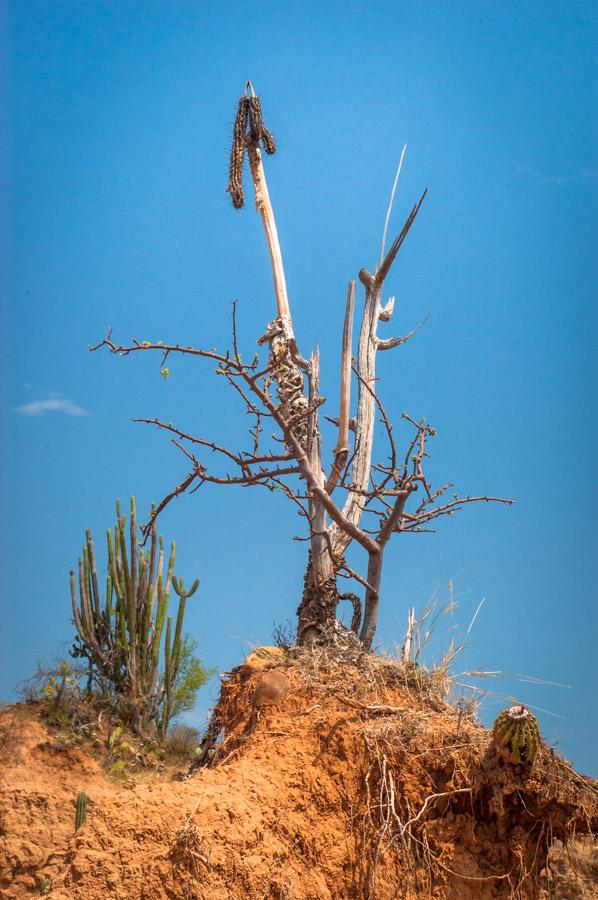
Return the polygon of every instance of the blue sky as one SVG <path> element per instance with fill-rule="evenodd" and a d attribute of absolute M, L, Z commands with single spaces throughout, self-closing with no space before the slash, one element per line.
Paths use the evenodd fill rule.
<path fill-rule="evenodd" d="M 304 354 L 320 343 L 324 392 L 335 414 L 340 333 L 347 280 L 376 261 L 390 187 L 403 143 L 409 144 L 390 229 L 395 233 L 424 186 L 429 194 L 386 287 L 397 299 L 393 329 L 407 331 L 428 314 L 431 318 L 414 341 L 380 358 L 381 394 L 390 412 L 426 416 L 438 429 L 428 470 L 438 483 L 451 479 L 461 491 L 514 497 L 515 507 L 476 507 L 442 523 L 436 535 L 402 536 L 387 551 L 379 639 L 386 647 L 402 639 L 409 605 L 421 611 L 432 596 L 447 598 L 450 578 L 460 607 L 439 625 L 428 658 L 440 655 L 454 628 L 465 630 L 482 597 L 486 599 L 455 670 L 483 667 L 566 683 L 569 689 L 505 679 L 474 682 L 548 711 L 539 713 L 543 735 L 578 766 L 595 774 L 596 539 L 595 535 L 597 427 L 594 411 L 596 324 L 592 243 L 596 206 L 595 76 L 596 4 L 581 2 L 358 2 L 304 3 L 96 2 L 8 2 L 5 20 L 7 123 L 5 246 L 4 444 L 1 697 L 9 698 L 38 662 L 61 652 L 72 634 L 67 578 L 89 526 L 99 545 L 114 516 L 114 500 L 135 494 L 141 512 L 181 480 L 187 468 L 163 435 L 130 422 L 132 416 L 158 416 L 206 436 L 239 446 L 247 423 L 208 364 L 172 359 L 166 382 L 154 357 L 118 359 L 88 350 L 112 325 L 115 337 L 227 346 L 232 298 L 237 298 L 241 342 L 248 356 L 275 309 L 261 225 L 251 205 L 235 213 L 225 192 L 232 119 L 245 79 L 252 78 L 280 148 L 266 167 L 281 238 L 296 330 Z M 188 581 L 200 576 L 201 588 L 188 605 L 187 625 L 206 663 L 223 671 L 238 663 L 251 643 L 270 642 L 273 624 L 293 617 L 301 592 L 305 546 L 291 540 L 300 525 L 282 498 L 255 491 L 209 488 L 173 503 L 160 520 L 160 533 L 177 541 L 178 572 Z M 201 724 L 217 690 L 214 684 L 201 695 L 193 720 Z M 507 702 L 489 695 L 481 708 L 486 722 Z"/>

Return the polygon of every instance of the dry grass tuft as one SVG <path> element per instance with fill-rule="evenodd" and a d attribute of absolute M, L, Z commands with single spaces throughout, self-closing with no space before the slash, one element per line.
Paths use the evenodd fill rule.
<path fill-rule="evenodd" d="M 199 875 L 199 862 L 208 868 L 210 867 L 208 858 L 205 854 L 203 845 L 198 827 L 188 819 L 184 825 L 176 831 L 169 853 L 169 857 L 173 864 L 184 868 L 195 875 Z"/>

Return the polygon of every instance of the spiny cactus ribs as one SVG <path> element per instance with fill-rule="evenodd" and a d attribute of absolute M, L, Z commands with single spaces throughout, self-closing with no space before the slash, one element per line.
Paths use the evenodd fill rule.
<path fill-rule="evenodd" d="M 232 204 L 237 210 L 244 206 L 244 196 L 242 180 L 244 153 L 247 144 L 251 143 L 257 146 L 261 141 L 266 153 L 271 155 L 277 150 L 274 138 L 270 131 L 264 125 L 260 100 L 256 95 L 248 96 L 244 94 L 240 99 L 233 129 L 233 139 L 231 151 L 229 170 L 229 183 L 227 190 L 231 195 Z"/>
<path fill-rule="evenodd" d="M 87 795 L 83 792 L 79 792 L 77 799 L 75 825 L 75 831 L 77 831 L 84 823 L 86 819 L 87 805 Z"/>
<path fill-rule="evenodd" d="M 500 756 L 512 765 L 532 764 L 540 742 L 540 736 L 538 724 L 534 715 L 524 705 L 517 705 L 503 711 L 496 719 L 493 726 L 492 734 L 494 743 Z"/>

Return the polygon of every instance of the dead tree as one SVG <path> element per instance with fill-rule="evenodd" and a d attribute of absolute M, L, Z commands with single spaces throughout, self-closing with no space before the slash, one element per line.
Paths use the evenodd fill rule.
<path fill-rule="evenodd" d="M 398 168 L 385 225 L 380 260 L 373 273 L 362 267 L 357 276 L 365 291 L 356 358 L 352 354 L 356 281 L 349 282 L 341 349 L 339 417 L 330 419 L 339 430 L 330 465 L 325 465 L 319 419 L 324 400 L 319 394 L 320 360 L 317 350 L 304 359 L 295 338 L 281 252 L 262 159 L 262 148 L 269 154 L 275 152 L 275 141 L 263 122 L 260 101 L 248 81 L 235 120 L 228 190 L 235 208 L 243 207 L 243 160 L 247 153 L 257 208 L 263 222 L 270 258 L 276 301 L 276 316 L 256 343 L 269 346 L 268 359 L 261 362 L 259 353 L 247 364 L 238 351 L 235 303 L 232 318 L 232 348 L 224 353 L 182 345 L 133 341 L 128 346 L 116 343 L 110 335 L 91 350 L 105 347 L 119 356 L 137 352 L 159 352 L 162 368 L 171 354 L 195 356 L 217 363 L 216 373 L 225 378 L 253 419 L 250 448 L 234 450 L 154 418 L 134 419 L 164 429 L 192 467 L 182 482 L 162 500 L 143 529 L 147 537 L 157 516 L 174 497 L 208 483 L 226 486 L 259 486 L 284 493 L 305 520 L 309 551 L 302 598 L 298 610 L 298 640 L 301 644 L 325 634 L 334 623 L 339 599 L 351 598 L 355 612 L 352 625 L 366 648 L 370 648 L 377 625 L 384 553 L 390 538 L 399 533 L 431 531 L 430 526 L 438 517 L 451 515 L 466 505 L 480 501 L 513 502 L 500 497 L 451 495 L 452 482 L 435 490 L 425 476 L 424 463 L 435 430 L 425 421 L 401 415 L 414 430 L 406 448 L 398 451 L 392 425 L 377 392 L 376 353 L 396 349 L 412 337 L 420 326 L 401 336 L 381 338 L 378 325 L 391 321 L 395 298 L 382 302 L 384 283 L 427 194 L 425 190 L 388 251 L 384 252 L 385 237 L 402 160 Z M 377 416 L 385 427 L 389 453 L 384 463 L 373 463 L 374 426 Z M 364 575 L 347 565 L 346 553 L 355 541 L 368 556 Z M 353 579 L 366 595 L 362 622 L 360 597 L 339 592 L 338 578 Z M 203 448 L 212 451 L 225 465 L 224 470 L 212 471 L 198 455 Z M 351 419 L 351 385 L 357 389 L 357 410 Z M 366 513 L 370 528 L 361 524 Z"/>

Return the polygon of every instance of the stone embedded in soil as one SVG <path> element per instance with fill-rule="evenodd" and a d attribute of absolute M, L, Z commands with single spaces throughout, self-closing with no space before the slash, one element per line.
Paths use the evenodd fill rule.
<path fill-rule="evenodd" d="M 251 701 L 252 705 L 258 708 L 269 705 L 279 705 L 288 693 L 290 689 L 290 683 L 288 678 L 284 673 L 274 670 L 263 674 L 252 696 Z"/>

